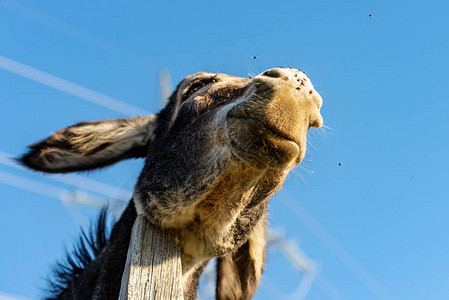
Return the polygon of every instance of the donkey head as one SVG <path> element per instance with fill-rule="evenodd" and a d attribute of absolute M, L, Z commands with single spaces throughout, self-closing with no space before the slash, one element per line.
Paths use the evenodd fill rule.
<path fill-rule="evenodd" d="M 156 225 L 181 229 L 180 241 L 182 252 L 183 270 L 187 271 L 201 261 L 239 249 L 246 241 L 252 241 L 249 252 L 253 261 L 259 261 L 254 268 L 256 281 L 260 278 L 262 261 L 263 251 L 265 244 L 263 236 L 264 217 L 269 199 L 281 186 L 289 170 L 301 162 L 305 155 L 307 131 L 311 127 L 320 127 L 323 122 L 320 112 L 322 100 L 305 74 L 295 69 L 273 68 L 250 79 L 218 74 L 201 72 L 187 77 L 178 85 L 166 107 L 155 116 L 80 123 L 61 130 L 41 142 L 30 146 L 31 151 L 22 158 L 22 162 L 29 167 L 40 171 L 57 173 L 88 170 L 109 165 L 123 159 L 137 157 L 146 157 L 145 165 L 135 188 L 134 201 L 138 213 L 143 214 Z M 252 232 L 257 232 L 257 236 L 251 236 Z"/>

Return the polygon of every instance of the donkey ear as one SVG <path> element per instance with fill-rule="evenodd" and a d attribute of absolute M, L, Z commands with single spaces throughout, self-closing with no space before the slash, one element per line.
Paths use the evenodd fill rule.
<path fill-rule="evenodd" d="M 124 119 L 117 119 L 89 122 L 83 122 L 67 128 L 58 131 L 43 141 L 30 145 L 30 151 L 19 159 L 21 163 L 30 168 L 40 171 L 52 173 L 59 173 L 89 170 L 106 166 L 127 158 L 145 157 L 151 140 L 156 121 L 156 116 L 149 116 Z"/>

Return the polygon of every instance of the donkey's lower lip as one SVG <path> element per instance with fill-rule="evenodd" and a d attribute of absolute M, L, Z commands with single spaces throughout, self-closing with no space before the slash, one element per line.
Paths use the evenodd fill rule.
<path fill-rule="evenodd" d="M 288 167 L 292 162 L 298 158 L 301 152 L 301 148 L 299 143 L 295 141 L 290 137 L 271 127 L 266 125 L 262 122 L 253 118 L 233 117 L 228 116 L 227 120 L 229 132 L 231 151 L 241 160 L 249 162 L 262 169 L 271 168 L 282 169 Z"/>
<path fill-rule="evenodd" d="M 266 123 L 254 118 L 239 116 L 228 115 L 228 118 L 236 120 L 248 120 L 246 121 L 257 123 L 259 126 L 268 130 L 275 136 L 282 140 L 290 141 L 298 146 L 299 146 L 299 142 L 294 137 L 287 133 L 283 132 L 276 128 L 267 124 Z"/>

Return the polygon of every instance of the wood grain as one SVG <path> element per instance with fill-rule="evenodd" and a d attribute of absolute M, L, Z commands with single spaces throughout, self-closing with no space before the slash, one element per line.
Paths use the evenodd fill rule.
<path fill-rule="evenodd" d="M 142 216 L 138 216 L 133 226 L 132 235 L 128 251 L 125 269 L 122 277 L 122 281 L 119 299 L 141 300 L 148 299 L 183 299 L 182 288 L 182 270 L 179 244 L 175 241 L 179 235 L 179 231 L 162 229 L 153 225 Z"/>

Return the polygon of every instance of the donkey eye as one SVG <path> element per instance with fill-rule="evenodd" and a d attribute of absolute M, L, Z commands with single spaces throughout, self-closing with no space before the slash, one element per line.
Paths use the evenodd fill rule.
<path fill-rule="evenodd" d="M 193 81 L 187 89 L 182 96 L 181 101 L 181 103 L 188 99 L 189 97 L 197 91 L 206 86 L 217 81 L 215 78 L 217 77 L 215 76 L 211 76 L 213 77 L 197 79 Z"/>

